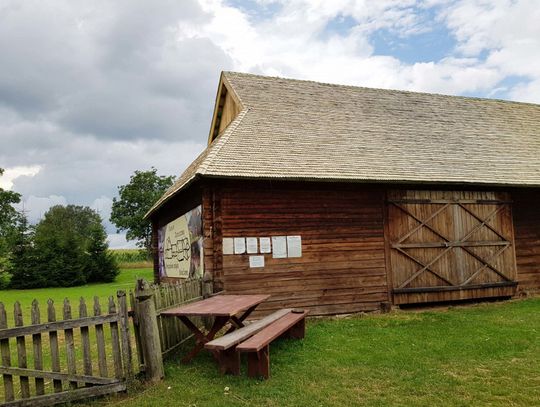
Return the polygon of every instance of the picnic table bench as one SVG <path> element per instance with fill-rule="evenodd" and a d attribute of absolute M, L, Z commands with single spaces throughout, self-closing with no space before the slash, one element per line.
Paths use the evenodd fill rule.
<path fill-rule="evenodd" d="M 236 375 L 240 375 L 240 352 L 248 353 L 248 376 L 268 378 L 270 374 L 269 344 L 275 339 L 282 336 L 301 339 L 305 334 L 305 318 L 308 312 L 303 310 L 281 309 L 249 325 L 206 343 L 205 348 L 214 352 L 217 357 L 221 372 Z"/>
<path fill-rule="evenodd" d="M 229 322 L 231 326 L 227 333 L 228 333 L 240 328 L 245 327 L 243 321 L 251 314 L 258 305 L 270 297 L 269 295 L 224 295 L 215 296 L 204 300 L 177 307 L 161 312 L 162 316 L 178 317 L 186 327 L 191 330 L 195 337 L 196 341 L 195 345 L 191 351 L 182 359 L 182 363 L 188 363 L 203 349 L 205 344 L 213 339 L 216 334 Z M 214 321 L 212 326 L 209 331 L 204 332 L 191 321 L 189 317 L 214 317 Z"/>

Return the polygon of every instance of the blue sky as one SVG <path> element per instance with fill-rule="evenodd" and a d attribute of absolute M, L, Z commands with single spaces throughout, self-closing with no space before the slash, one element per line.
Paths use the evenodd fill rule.
<path fill-rule="evenodd" d="M 118 186 L 127 183 L 132 172 L 156 167 L 162 174 L 178 175 L 205 148 L 218 78 L 221 69 L 362 86 L 494 98 L 540 103 L 540 13 L 539 0 L 282 0 L 182 0 L 78 1 L 70 0 L 28 1 L 2 0 L 0 8 L 0 164 L 7 172 L 0 179 L 0 186 L 23 193 L 24 208 L 36 222 L 52 204 L 84 204 L 99 210 L 105 220 L 112 247 L 130 246 L 107 220 Z"/>

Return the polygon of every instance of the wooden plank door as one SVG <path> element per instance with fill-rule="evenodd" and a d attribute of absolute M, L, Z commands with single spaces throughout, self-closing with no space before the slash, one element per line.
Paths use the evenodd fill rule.
<path fill-rule="evenodd" d="M 388 192 L 386 236 L 389 253 L 393 299 L 395 304 L 441 301 L 514 295 L 517 284 L 511 206 L 508 194 L 497 192 L 396 190 Z"/>

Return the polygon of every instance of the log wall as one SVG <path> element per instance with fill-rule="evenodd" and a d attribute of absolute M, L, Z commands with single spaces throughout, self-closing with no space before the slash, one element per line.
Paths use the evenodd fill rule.
<path fill-rule="evenodd" d="M 302 307 L 317 315 L 377 310 L 383 302 L 389 301 L 385 267 L 385 254 L 383 224 L 383 190 L 359 185 L 339 186 L 330 184 L 322 187 L 303 184 L 274 185 L 269 183 L 256 184 L 245 182 L 240 185 L 230 185 L 219 188 L 220 201 L 217 227 L 221 229 L 221 237 L 266 237 L 292 235 L 300 235 L 302 239 L 302 258 L 273 259 L 271 254 L 265 254 L 265 268 L 249 268 L 249 255 L 223 255 L 219 252 L 217 256 L 222 258 L 222 265 L 217 262 L 213 278 L 229 293 L 258 293 L 271 294 L 272 298 L 259 309 L 266 312 L 283 307 Z M 213 242 L 222 242 L 219 238 Z"/>
<path fill-rule="evenodd" d="M 522 292 L 540 292 L 540 191 L 534 190 L 521 190 L 512 193 L 513 203 L 514 230 L 515 236 L 516 258 L 518 278 L 518 289 Z"/>
<path fill-rule="evenodd" d="M 214 291 L 225 290 L 230 293 L 271 293 L 273 299 L 259 309 L 267 311 L 287 306 L 309 308 L 313 314 L 336 314 L 379 309 L 381 302 L 389 301 L 392 288 L 391 276 L 386 273 L 384 232 L 385 194 L 390 187 L 356 184 L 287 183 L 260 181 L 205 180 L 204 184 L 198 183 L 171 200 L 154 220 L 155 227 L 165 224 L 200 203 L 203 208 L 204 246 L 204 269 L 214 277 Z M 540 292 L 540 191 L 535 189 L 519 190 L 504 189 L 510 194 L 514 224 L 518 290 L 522 292 Z M 249 268 L 249 255 L 222 255 L 222 237 L 268 237 L 300 234 L 303 254 L 302 258 L 274 259 L 271 254 L 265 254 L 265 268 Z M 510 287 L 503 292 L 498 287 L 498 292 L 467 290 L 466 294 L 442 293 L 439 300 L 443 301 L 499 295 L 510 296 L 514 294 Z M 432 301 L 428 294 L 418 293 L 415 302 Z M 402 186 L 403 189 L 419 188 L 414 186 Z"/>

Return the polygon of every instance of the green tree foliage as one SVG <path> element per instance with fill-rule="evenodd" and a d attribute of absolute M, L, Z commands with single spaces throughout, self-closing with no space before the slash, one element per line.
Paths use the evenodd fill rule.
<path fill-rule="evenodd" d="M 156 169 L 152 167 L 149 171 L 137 171 L 131 176 L 129 184 L 118 187 L 119 199 L 113 198 L 112 210 L 110 220 L 118 229 L 127 231 L 126 236 L 128 240 L 137 240 L 137 245 L 150 251 L 151 243 L 151 224 L 149 220 L 145 220 L 144 216 L 153 205 L 173 183 L 175 177 L 171 176 L 159 176 Z"/>
<path fill-rule="evenodd" d="M 8 270 L 10 267 L 10 260 L 14 243 L 17 233 L 17 227 L 21 220 L 21 214 L 12 205 L 20 202 L 20 194 L 0 188 L 0 289 L 5 288 L 9 283 L 11 276 Z M 0 167 L 0 176 L 2 176 L 4 170 Z"/>
<path fill-rule="evenodd" d="M 106 242 L 106 233 L 101 224 L 95 225 L 90 229 L 90 240 L 88 249 L 89 259 L 87 267 L 87 276 L 89 282 L 112 282 L 118 273 L 118 268 L 115 257 L 108 251 L 108 246 Z"/>
<path fill-rule="evenodd" d="M 14 262 L 11 285 L 16 288 L 32 288 L 52 286 L 74 286 L 92 282 L 103 281 L 108 282 L 113 281 L 119 271 L 115 261 L 107 251 L 106 234 L 99 215 L 90 208 L 72 205 L 64 206 L 57 205 L 51 208 L 37 225 L 33 234 L 21 234 L 21 243 L 18 247 Z"/>

